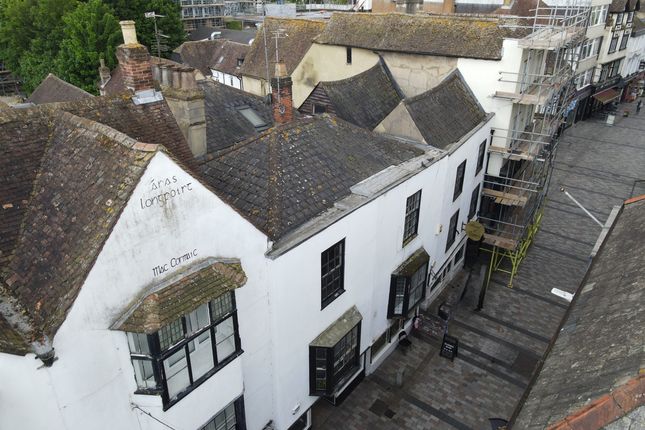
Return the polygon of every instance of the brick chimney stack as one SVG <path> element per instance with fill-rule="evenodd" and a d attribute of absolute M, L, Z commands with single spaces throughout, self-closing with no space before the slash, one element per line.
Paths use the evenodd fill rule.
<path fill-rule="evenodd" d="M 140 44 L 137 40 L 134 21 L 121 21 L 120 23 L 124 40 L 124 44 L 118 46 L 116 54 L 123 73 L 124 81 L 126 87 L 136 93 L 136 92 L 154 89 L 151 65 L 151 57 L 146 47 Z"/>
<path fill-rule="evenodd" d="M 271 79 L 272 95 L 272 107 L 274 122 L 277 124 L 281 124 L 289 122 L 293 119 L 292 80 L 287 74 L 285 63 L 278 62 L 275 66 L 275 77 Z"/>

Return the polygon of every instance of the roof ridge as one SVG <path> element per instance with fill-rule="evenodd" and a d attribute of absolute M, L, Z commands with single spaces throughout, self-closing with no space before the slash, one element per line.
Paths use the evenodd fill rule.
<path fill-rule="evenodd" d="M 154 152 L 160 149 L 164 145 L 144 143 L 132 138 L 125 134 L 111 127 L 93 120 L 81 117 L 78 116 L 66 111 L 54 111 L 53 115 L 64 121 L 69 122 L 78 127 L 84 128 L 86 130 L 95 132 L 103 135 L 134 151 L 149 152 Z"/>

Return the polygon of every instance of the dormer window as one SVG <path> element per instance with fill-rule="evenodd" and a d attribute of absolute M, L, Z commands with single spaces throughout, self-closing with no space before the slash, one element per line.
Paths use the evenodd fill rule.
<path fill-rule="evenodd" d="M 244 61 L 244 58 L 238 58 L 237 61 L 237 67 L 241 67 Z"/>

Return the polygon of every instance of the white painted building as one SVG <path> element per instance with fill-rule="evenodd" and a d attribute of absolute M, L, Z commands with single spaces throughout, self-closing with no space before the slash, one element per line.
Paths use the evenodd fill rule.
<path fill-rule="evenodd" d="M 7 159 L 0 160 L 0 168 L 20 171 L 34 161 L 23 156 L 26 141 L 40 171 L 1 191 L 3 209 L 14 216 L 0 219 L 12 238 L 2 244 L 0 286 L 0 428 L 51 429 L 111 428 L 261 429 L 271 422 L 274 429 L 307 428 L 312 405 L 323 398 L 333 402 L 348 386 L 376 368 L 396 346 L 401 329 L 409 329 L 418 307 L 427 305 L 464 261 L 464 225 L 477 210 L 486 149 L 490 143 L 491 119 L 478 105 L 467 107 L 479 112 L 467 122 L 453 124 L 457 134 L 444 134 L 441 148 L 385 137 L 326 115 L 281 123 L 291 113 L 276 111 L 275 128 L 195 165 L 165 102 L 151 89 L 139 90 L 133 100 L 98 98 L 61 108 L 71 114 L 32 109 L 0 112 L 1 123 L 30 124 L 28 137 L 20 128 L 0 128 L 2 140 L 10 143 Z M 118 59 L 128 62 L 141 49 L 126 38 Z M 137 130 L 139 141 L 118 131 Z"/>

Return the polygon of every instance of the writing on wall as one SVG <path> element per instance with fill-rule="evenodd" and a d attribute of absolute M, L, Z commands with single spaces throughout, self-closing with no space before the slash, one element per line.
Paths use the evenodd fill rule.
<path fill-rule="evenodd" d="M 192 182 L 186 182 L 182 183 L 175 175 L 158 179 L 152 179 L 150 182 L 148 191 L 153 195 L 148 198 L 140 198 L 140 205 L 142 210 L 155 206 L 159 207 L 163 207 L 171 200 L 187 192 L 193 191 Z"/>
<path fill-rule="evenodd" d="M 168 262 L 158 265 L 157 265 L 152 268 L 153 276 L 158 276 L 167 272 L 172 268 L 179 266 L 190 260 L 195 258 L 198 254 L 196 249 L 192 249 L 194 250 L 189 251 L 184 254 L 172 257 Z"/>

